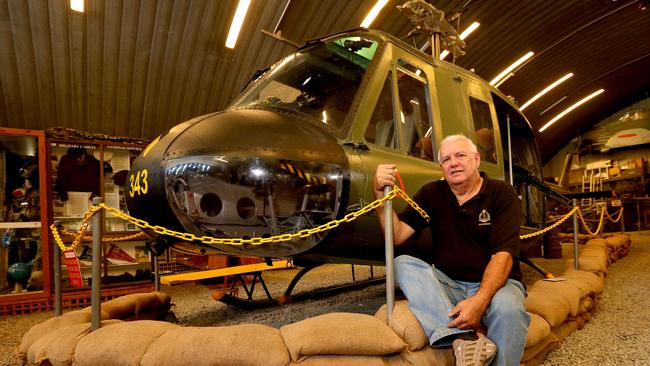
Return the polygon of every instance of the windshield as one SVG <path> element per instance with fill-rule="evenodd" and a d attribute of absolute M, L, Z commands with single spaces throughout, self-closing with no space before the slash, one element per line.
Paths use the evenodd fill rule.
<path fill-rule="evenodd" d="M 377 49 L 377 42 L 360 36 L 352 37 L 348 36 L 320 43 L 291 55 L 274 65 L 270 71 L 269 76 L 255 84 L 245 98 L 233 107 L 245 107 L 256 106 L 281 108 L 309 115 L 335 129 L 340 130 L 368 66 Z"/>

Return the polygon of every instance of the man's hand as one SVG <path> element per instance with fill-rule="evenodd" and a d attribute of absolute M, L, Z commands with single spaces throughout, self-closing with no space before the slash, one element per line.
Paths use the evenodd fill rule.
<path fill-rule="evenodd" d="M 471 296 L 466 299 L 459 302 L 456 305 L 448 315 L 451 318 L 455 319 L 448 323 L 448 327 L 462 329 L 476 329 L 480 327 L 483 315 L 489 303 L 475 296 Z"/>
<path fill-rule="evenodd" d="M 377 167 L 374 179 L 374 190 L 375 198 L 380 199 L 384 194 L 384 186 L 395 186 L 396 174 L 396 164 L 379 164 Z"/>

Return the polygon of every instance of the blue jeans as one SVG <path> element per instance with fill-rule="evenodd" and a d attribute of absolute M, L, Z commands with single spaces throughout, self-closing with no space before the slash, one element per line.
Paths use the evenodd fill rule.
<path fill-rule="evenodd" d="M 446 327 L 452 319 L 447 316 L 456 303 L 476 293 L 479 287 L 480 282 L 466 282 L 453 280 L 429 264 L 419 259 L 406 255 L 395 258 L 395 274 L 396 280 L 409 302 L 409 307 L 419 321 L 428 337 L 432 346 L 436 347 L 449 346 L 455 337 L 448 337 L 471 331 Z M 483 317 L 483 323 L 487 326 L 488 338 L 496 344 L 498 349 L 492 365 L 519 365 L 525 346 L 530 316 L 525 310 L 525 290 L 522 284 L 516 280 L 508 279 L 506 285 L 497 291 Z"/>

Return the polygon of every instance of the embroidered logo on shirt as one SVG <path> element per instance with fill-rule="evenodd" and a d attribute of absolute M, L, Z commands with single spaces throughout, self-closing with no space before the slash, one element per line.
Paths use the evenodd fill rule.
<path fill-rule="evenodd" d="M 482 226 L 487 225 L 491 225 L 491 221 L 490 223 L 491 218 L 489 212 L 486 211 L 488 210 L 483 209 L 478 218 L 479 224 L 477 225 Z"/>

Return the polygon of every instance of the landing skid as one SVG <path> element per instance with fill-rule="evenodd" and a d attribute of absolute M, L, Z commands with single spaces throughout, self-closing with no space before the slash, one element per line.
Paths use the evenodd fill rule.
<path fill-rule="evenodd" d="M 230 305 L 245 309 L 251 310 L 276 306 L 309 299 L 328 297 L 340 292 L 359 289 L 369 286 L 379 284 L 385 282 L 385 277 L 376 278 L 372 277 L 366 280 L 355 281 L 351 283 L 302 292 L 297 294 L 292 294 L 295 287 L 301 278 L 307 273 L 320 265 L 306 267 L 300 270 L 293 278 L 284 293 L 280 296 L 276 298 L 272 297 L 266 285 L 262 276 L 262 272 L 255 272 L 235 275 L 235 278 L 230 289 L 225 291 L 216 291 L 211 295 L 214 299 Z M 253 297 L 255 286 L 258 281 L 261 285 L 267 298 L 265 299 L 254 299 Z M 239 289 L 236 287 L 239 282 L 246 293 L 246 298 L 238 297 Z M 247 276 L 250 281 L 250 287 L 247 286 Z"/>

